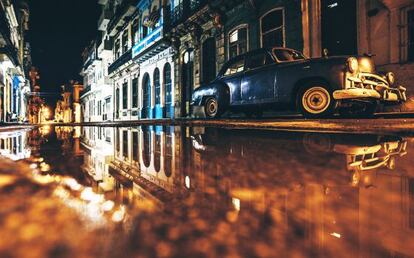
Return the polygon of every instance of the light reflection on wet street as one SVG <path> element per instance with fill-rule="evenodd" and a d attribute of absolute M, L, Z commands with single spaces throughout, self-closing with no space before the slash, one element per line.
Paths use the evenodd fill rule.
<path fill-rule="evenodd" d="M 6 160 L 0 162 L 0 236 L 0 257 L 414 257 L 414 162 L 412 146 L 414 140 L 408 137 L 367 135 L 340 135 L 218 129 L 146 126 L 127 128 L 82 127 L 43 127 L 29 131 L 24 130 L 0 134 L 0 153 Z"/>

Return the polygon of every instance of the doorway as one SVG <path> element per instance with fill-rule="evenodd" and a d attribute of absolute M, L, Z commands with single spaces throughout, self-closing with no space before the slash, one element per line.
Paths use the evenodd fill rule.
<path fill-rule="evenodd" d="M 209 38 L 203 42 L 202 49 L 202 82 L 204 83 L 208 83 L 214 80 L 216 76 L 216 43 L 215 38 L 211 37 Z"/>
<path fill-rule="evenodd" d="M 181 106 L 181 113 L 182 117 L 185 117 L 190 115 L 191 114 L 190 105 L 191 98 L 194 87 L 194 51 L 191 49 L 186 51 L 183 55 L 182 76 L 182 86 L 181 93 L 182 97 Z"/>
<path fill-rule="evenodd" d="M 322 43 L 322 49 L 327 49 L 330 56 L 337 55 L 353 55 L 357 54 L 357 9 L 356 0 L 321 0 Z"/>

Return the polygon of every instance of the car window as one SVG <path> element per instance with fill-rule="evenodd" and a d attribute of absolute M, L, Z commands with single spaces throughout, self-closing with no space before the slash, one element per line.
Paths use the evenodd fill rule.
<path fill-rule="evenodd" d="M 290 62 L 299 60 L 303 60 L 306 58 L 299 52 L 288 49 L 275 49 L 274 48 L 273 53 L 278 61 L 281 62 Z"/>
<path fill-rule="evenodd" d="M 248 56 L 246 63 L 247 70 L 248 69 L 255 69 L 260 67 L 266 64 L 266 54 L 264 53 L 257 53 L 259 54 L 255 54 Z"/>
<path fill-rule="evenodd" d="M 242 59 L 240 59 L 231 64 L 230 65 L 226 71 L 225 74 L 227 76 L 242 72 L 244 71 L 245 64 L 244 62 L 244 58 Z"/>

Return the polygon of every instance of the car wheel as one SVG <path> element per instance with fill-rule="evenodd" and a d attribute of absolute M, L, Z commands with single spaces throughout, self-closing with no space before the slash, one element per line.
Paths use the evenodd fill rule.
<path fill-rule="evenodd" d="M 336 106 L 337 102 L 333 99 L 332 94 L 329 88 L 321 83 L 315 83 L 309 86 L 304 87 L 299 91 L 298 98 L 298 104 L 299 110 L 305 117 L 310 118 L 318 118 L 331 116 L 335 111 Z"/>
<path fill-rule="evenodd" d="M 218 118 L 221 116 L 222 112 L 219 103 L 215 97 L 211 97 L 207 99 L 204 106 L 205 110 L 206 117 L 209 118 Z"/>

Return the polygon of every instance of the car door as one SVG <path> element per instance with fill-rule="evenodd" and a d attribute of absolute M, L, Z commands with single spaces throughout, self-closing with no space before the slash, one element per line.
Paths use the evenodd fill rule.
<path fill-rule="evenodd" d="M 242 99 L 243 103 L 250 104 L 256 104 L 274 102 L 277 100 L 276 89 L 275 90 L 276 82 L 276 71 L 274 66 L 271 66 L 274 62 L 268 53 L 264 51 L 260 51 L 251 54 L 246 57 L 246 70 L 244 73 L 241 83 L 241 91 Z"/>
<path fill-rule="evenodd" d="M 223 82 L 229 87 L 230 91 L 230 104 L 237 104 L 241 103 L 241 88 L 240 90 L 241 81 L 243 74 L 245 70 L 245 60 L 244 56 L 240 56 L 230 61 L 230 62 L 227 66 L 226 70 L 224 72 L 223 76 L 221 79 L 222 83 Z"/>

